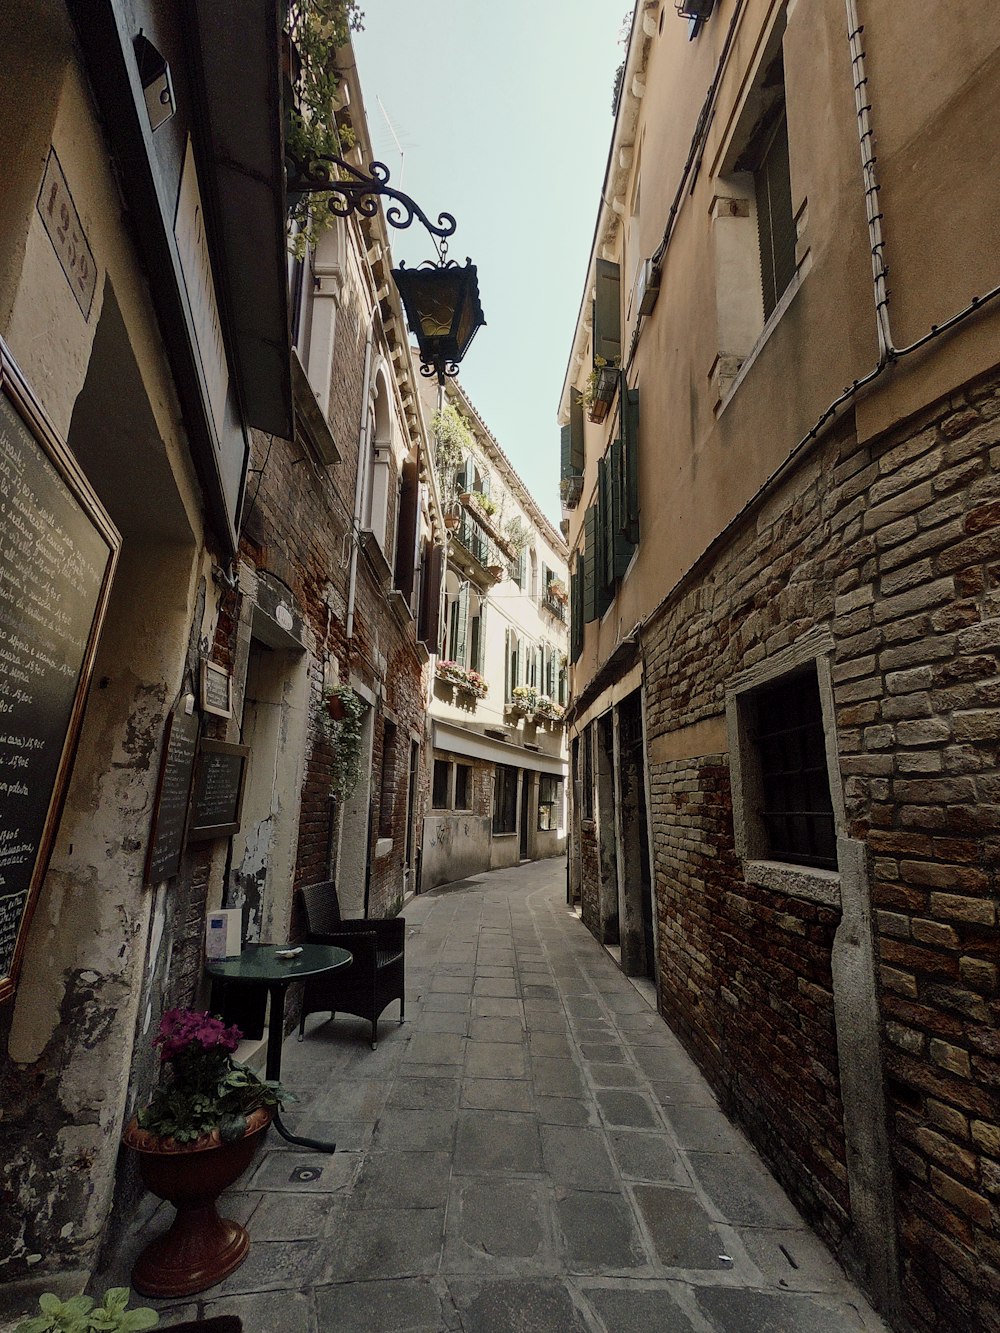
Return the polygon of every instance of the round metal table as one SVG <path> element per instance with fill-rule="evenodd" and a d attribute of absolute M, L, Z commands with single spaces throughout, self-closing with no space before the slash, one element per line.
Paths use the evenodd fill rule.
<path fill-rule="evenodd" d="M 348 967 L 353 961 L 353 955 L 347 950 L 330 945 L 302 944 L 300 953 L 291 959 L 278 958 L 277 951 L 283 946 L 272 944 L 247 944 L 238 957 L 221 960 L 206 960 L 206 971 L 212 977 L 223 982 L 266 987 L 270 998 L 270 1007 L 266 1053 L 266 1078 L 277 1081 L 280 1077 L 282 1047 L 284 1038 L 284 1001 L 289 984 Z M 273 1122 L 278 1132 L 290 1142 L 328 1152 L 335 1152 L 335 1145 L 291 1134 L 285 1127 L 277 1110 Z"/>

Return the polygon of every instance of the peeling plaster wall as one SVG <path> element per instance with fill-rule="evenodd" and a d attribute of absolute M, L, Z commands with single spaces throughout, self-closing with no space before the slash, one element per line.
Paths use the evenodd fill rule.
<path fill-rule="evenodd" d="M 164 719 L 179 692 L 199 638 L 207 570 L 200 500 L 173 386 L 145 280 L 122 222 L 122 205 L 97 120 L 63 22 L 46 6 L 26 44 L 24 6 L 17 23 L 9 7 L 0 14 L 0 65 L 4 70 L 2 101 L 19 109 L 1 120 L 16 131 L 17 143 L 0 129 L 0 145 L 11 168 L 0 219 L 0 333 L 122 532 L 123 546 L 82 724 L 77 757 L 48 873 L 28 938 L 17 1000 L 0 1013 L 0 1316 L 21 1282 L 39 1274 L 42 1285 L 79 1286 L 92 1266 L 113 1196 L 120 1126 L 154 1072 L 144 1040 L 165 999 L 200 983 L 200 924 L 211 878 L 211 854 L 199 849 L 167 891 L 143 887 L 143 868 Z M 58 154 L 97 268 L 97 287 L 89 315 L 79 309 L 34 206 L 51 141 Z M 138 468 L 144 485 L 129 484 Z"/>

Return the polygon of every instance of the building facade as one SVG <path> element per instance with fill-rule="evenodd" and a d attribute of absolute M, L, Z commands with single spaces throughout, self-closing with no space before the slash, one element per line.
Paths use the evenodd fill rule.
<path fill-rule="evenodd" d="M 620 951 L 626 972 L 655 974 L 659 1007 L 800 1207 L 900 1329 L 997 1328 L 1000 1116 L 997 1088 L 995 573 L 998 450 L 997 161 L 1000 131 L 988 111 L 1000 67 L 1000 17 L 969 8 L 732 0 L 683 8 L 641 0 L 616 92 L 616 117 L 595 238 L 561 403 L 562 477 L 572 568 L 570 893 L 596 937 Z"/>
<path fill-rule="evenodd" d="M 414 887 L 430 768 L 424 760 L 429 645 L 437 644 L 444 528 L 382 213 L 291 236 L 282 145 L 285 118 L 296 97 L 277 4 L 39 4 L 25 0 L 0 14 L 0 152 L 6 171 L 0 226 L 0 715 L 0 1314 L 25 1310 L 32 1290 L 80 1291 L 115 1228 L 128 1222 L 141 1186 L 119 1147 L 121 1129 L 156 1077 L 151 1040 L 165 1008 L 210 1003 L 203 969 L 205 912 L 221 905 L 242 906 L 245 941 L 295 938 L 294 886 L 334 878 L 346 916 L 391 914 Z M 350 46 L 341 51 L 339 135 L 359 166 L 370 148 Z M 332 715 L 346 703 L 354 740 Z"/>
<path fill-rule="evenodd" d="M 425 819 L 421 883 L 424 889 L 486 870 L 561 853 L 565 847 L 564 821 L 566 758 L 564 711 L 567 696 L 568 598 L 565 543 L 537 505 L 458 383 L 450 383 L 440 400 L 434 385 L 423 390 L 430 435 L 435 439 L 442 498 L 449 535 L 444 583 L 442 644 L 435 665 L 430 707 L 433 759 L 431 804 Z"/>

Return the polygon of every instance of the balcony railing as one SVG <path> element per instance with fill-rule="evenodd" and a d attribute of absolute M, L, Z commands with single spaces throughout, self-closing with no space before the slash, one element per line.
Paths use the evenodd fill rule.
<path fill-rule="evenodd" d="M 548 590 L 543 593 L 542 602 L 542 606 L 562 623 L 566 623 L 567 619 L 567 608 L 565 600 L 558 598 L 555 594 Z"/>
<path fill-rule="evenodd" d="M 506 562 L 498 547 L 486 535 L 483 530 L 471 517 L 467 512 L 463 512 L 459 526 L 452 531 L 452 541 L 462 548 L 478 568 L 472 571 L 481 583 L 486 584 L 496 581 L 498 569 L 501 577 L 506 567 Z"/>

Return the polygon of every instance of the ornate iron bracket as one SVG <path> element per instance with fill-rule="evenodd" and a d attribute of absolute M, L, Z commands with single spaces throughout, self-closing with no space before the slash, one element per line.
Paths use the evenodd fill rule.
<path fill-rule="evenodd" d="M 397 229 L 406 229 L 417 219 L 434 239 L 439 252 L 443 256 L 446 238 L 454 234 L 457 226 L 455 218 L 447 212 L 440 213 L 435 224 L 412 198 L 389 184 L 390 172 L 384 163 L 374 161 L 369 164 L 367 174 L 336 155 L 321 155 L 305 160 L 286 150 L 288 165 L 288 190 L 290 194 L 329 193 L 327 205 L 331 213 L 339 217 L 349 217 L 353 212 L 369 218 L 377 215 L 380 198 L 392 200 L 385 208 L 385 217 L 388 224 Z"/>

